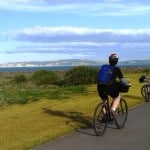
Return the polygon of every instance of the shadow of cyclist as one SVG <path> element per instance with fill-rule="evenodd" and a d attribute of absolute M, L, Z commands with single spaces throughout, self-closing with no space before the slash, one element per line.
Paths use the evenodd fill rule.
<path fill-rule="evenodd" d="M 65 124 L 72 126 L 71 124 L 72 122 L 76 122 L 80 123 L 79 129 L 77 128 L 75 128 L 75 130 L 81 133 L 92 135 L 93 134 L 87 133 L 86 133 L 84 129 L 91 128 L 92 128 L 92 123 L 91 120 L 93 119 L 87 116 L 84 116 L 83 113 L 74 111 L 64 111 L 54 110 L 47 108 L 43 108 L 44 113 L 46 113 L 50 115 L 57 116 L 65 118 L 67 118 L 70 120 L 65 122 L 67 123 Z M 92 130 L 93 132 L 93 129 Z"/>

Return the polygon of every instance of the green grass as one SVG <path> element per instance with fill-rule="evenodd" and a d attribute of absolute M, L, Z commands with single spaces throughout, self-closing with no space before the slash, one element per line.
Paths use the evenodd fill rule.
<path fill-rule="evenodd" d="M 67 87 L 65 90 L 65 87 L 60 88 L 56 87 L 49 87 L 45 88 L 41 87 L 38 89 L 31 90 L 33 85 L 25 89 L 24 90 L 24 86 L 19 87 L 15 86 L 12 93 L 4 93 L 7 95 L 11 94 L 11 99 L 20 99 L 18 92 L 17 94 L 18 89 L 22 89 L 23 91 L 21 94 L 23 98 L 27 97 L 29 100 L 27 104 L 23 105 L 17 104 L 9 105 L 5 105 L 1 106 L 0 111 L 0 149 L 5 150 L 26 150 L 36 146 L 37 145 L 53 140 L 56 138 L 61 137 L 67 134 L 76 130 L 76 128 L 82 128 L 87 126 L 92 123 L 92 119 L 94 108 L 98 104 L 100 100 L 97 93 L 96 89 L 96 85 L 92 85 L 86 86 L 86 91 L 83 87 L 79 87 L 80 91 L 74 87 Z M 139 74 L 128 74 L 127 79 L 133 84 L 129 92 L 130 93 L 122 93 L 122 95 L 127 101 L 130 108 L 135 107 L 144 102 L 140 92 L 141 85 L 142 84 L 138 83 Z M 36 97 L 39 100 L 30 102 L 31 99 Z M 4 89 L 9 87 L 9 91 L 12 89 L 7 85 Z M 53 94 L 49 94 L 51 91 Z M 54 97 L 50 96 L 53 95 Z"/>

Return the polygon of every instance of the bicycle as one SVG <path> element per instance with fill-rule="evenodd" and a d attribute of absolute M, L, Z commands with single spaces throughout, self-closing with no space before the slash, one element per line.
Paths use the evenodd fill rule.
<path fill-rule="evenodd" d="M 110 124 L 115 123 L 117 128 L 119 129 L 123 128 L 127 120 L 128 114 L 128 107 L 127 103 L 125 99 L 121 97 L 119 106 L 116 111 L 116 112 L 115 116 L 111 111 L 111 108 L 113 101 L 110 103 L 109 100 L 109 96 L 105 101 L 98 104 L 95 109 L 93 117 L 93 123 L 95 134 L 98 136 L 102 136 L 104 133 L 109 123 Z M 121 91 L 122 92 L 128 92 L 130 86 L 124 86 Z"/>
<path fill-rule="evenodd" d="M 146 77 L 148 74 L 148 72 L 146 75 L 142 75 L 139 79 L 140 84 L 141 83 L 145 83 L 144 84 L 141 88 L 141 94 L 143 97 L 145 101 L 145 102 L 149 102 L 150 100 L 150 79 Z"/>

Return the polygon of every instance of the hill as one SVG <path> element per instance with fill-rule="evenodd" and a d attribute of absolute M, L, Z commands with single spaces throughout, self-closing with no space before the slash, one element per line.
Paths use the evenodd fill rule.
<path fill-rule="evenodd" d="M 1 69 L 3 67 L 35 67 L 52 66 L 79 66 L 83 65 L 88 66 L 99 66 L 105 63 L 107 63 L 106 61 L 102 61 L 90 60 L 72 59 L 67 59 L 69 60 L 65 60 L 49 61 L 41 61 L 43 62 L 37 61 L 22 62 L 18 62 L 10 63 L 0 64 Z M 128 66 L 128 65 L 131 66 L 150 66 L 150 60 L 131 60 L 129 61 L 121 61 L 120 60 L 119 65 Z"/>

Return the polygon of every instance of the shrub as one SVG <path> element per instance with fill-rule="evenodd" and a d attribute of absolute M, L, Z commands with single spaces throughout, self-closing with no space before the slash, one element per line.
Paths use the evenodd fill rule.
<path fill-rule="evenodd" d="M 58 77 L 53 71 L 43 70 L 37 70 L 39 71 L 35 71 L 31 77 L 31 80 L 37 84 L 39 85 L 52 84 L 57 84 Z"/>
<path fill-rule="evenodd" d="M 96 77 L 98 72 L 98 69 L 93 67 L 85 66 L 77 66 L 79 67 L 75 67 L 71 69 L 67 72 L 66 71 L 65 82 L 66 83 L 70 85 L 84 85 L 89 84 L 96 83 L 97 79 Z"/>
<path fill-rule="evenodd" d="M 17 83 L 27 82 L 25 81 L 27 81 L 27 77 L 23 74 L 18 74 L 14 76 L 13 81 Z"/>

